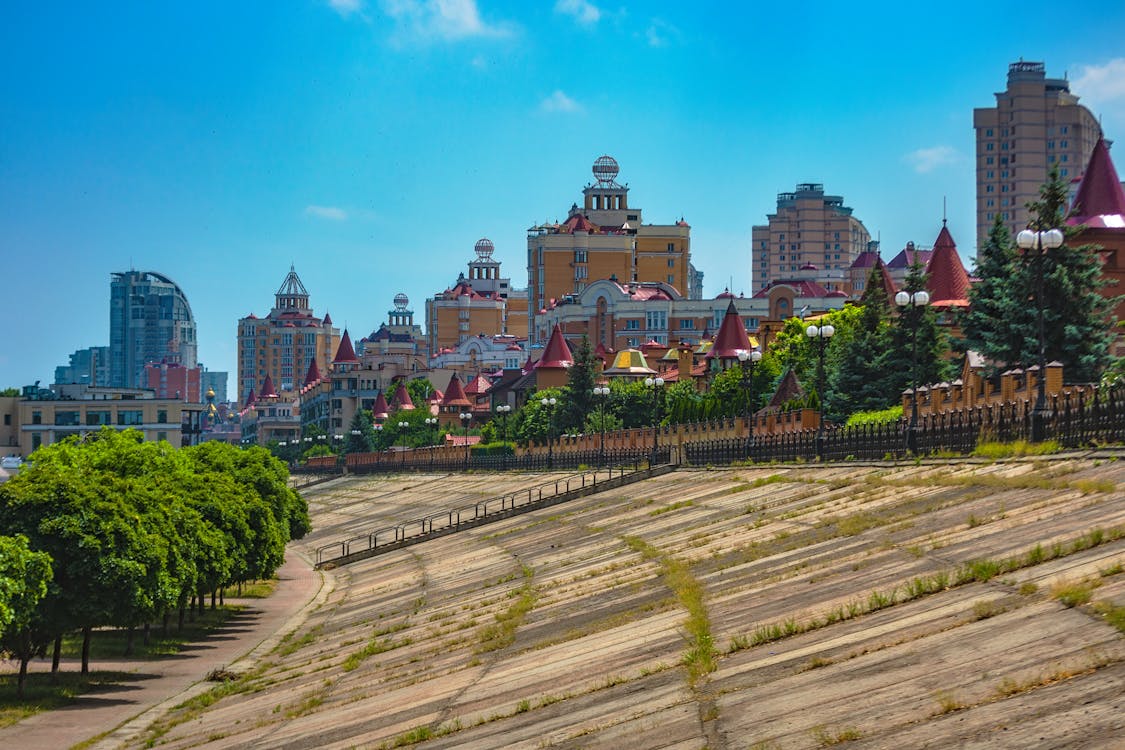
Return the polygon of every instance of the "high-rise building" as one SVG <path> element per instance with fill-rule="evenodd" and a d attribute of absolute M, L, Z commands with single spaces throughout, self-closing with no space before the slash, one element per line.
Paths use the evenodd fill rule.
<path fill-rule="evenodd" d="M 1009 65 L 1006 91 L 995 93 L 996 107 L 974 108 L 973 122 L 976 133 L 977 244 L 982 245 L 998 213 L 1013 235 L 1027 226 L 1029 215 L 1025 205 L 1036 199 L 1051 167 L 1057 163 L 1064 180 L 1080 175 L 1101 135 L 1100 125 L 1090 110 L 1078 103 L 1079 97 L 1071 92 L 1067 79 L 1048 79 L 1042 62 L 1020 61 Z"/>
<path fill-rule="evenodd" d="M 238 404 L 244 407 L 251 392 L 261 388 L 268 375 L 277 390 L 279 398 L 284 399 L 299 390 L 312 360 L 322 372 L 327 372 L 340 336 L 327 313 L 322 320 L 314 315 L 309 303 L 309 294 L 292 267 L 275 295 L 275 305 L 266 318 L 259 318 L 252 313 L 238 322 L 238 364 L 236 384 Z"/>
<path fill-rule="evenodd" d="M 68 364 L 55 367 L 54 384 L 84 384 L 94 386 L 108 386 L 110 381 L 110 361 L 109 346 L 95 346 L 75 351 L 70 355 Z"/>
<path fill-rule="evenodd" d="M 868 250 L 871 238 L 863 223 L 853 216 L 852 208 L 845 206 L 841 196 L 825 195 L 823 184 L 800 183 L 794 192 L 778 193 L 776 213 L 766 215 L 769 223 L 752 227 L 752 264 L 754 293 L 760 292 L 777 279 L 799 277 L 817 283 L 830 292 L 850 292 L 849 270 L 860 254 Z"/>
<path fill-rule="evenodd" d="M 195 367 L 197 363 L 196 325 L 186 297 L 178 285 L 166 276 L 152 271 L 127 271 L 111 275 L 110 366 L 110 384 L 115 387 L 143 388 L 145 381 L 144 367 L 147 363 L 160 360 L 173 351 L 185 367 Z"/>
<path fill-rule="evenodd" d="M 482 237 L 474 246 L 475 259 L 468 264 L 468 277 L 461 273 L 454 285 L 426 300 L 426 315 L 427 341 L 431 354 L 437 354 L 443 349 L 454 348 L 471 338 L 481 335 L 513 335 L 523 339 L 526 335 L 527 315 L 527 290 L 512 288 L 510 277 L 501 277 L 501 263 L 493 258 L 494 246 L 491 240 Z"/>
<path fill-rule="evenodd" d="M 528 229 L 529 335 L 532 343 L 543 342 L 551 330 L 536 320 L 554 300 L 581 293 L 593 281 L 611 278 L 621 283 L 658 282 L 670 284 L 681 294 L 689 296 L 700 291 L 702 276 L 695 273 L 690 262 L 690 227 L 683 219 L 668 225 L 644 224 L 641 209 L 628 204 L 628 188 L 615 181 L 619 171 L 618 163 L 611 156 L 601 156 L 593 164 L 594 183 L 583 188 L 583 207 L 573 204 L 562 224 L 541 224 Z"/>

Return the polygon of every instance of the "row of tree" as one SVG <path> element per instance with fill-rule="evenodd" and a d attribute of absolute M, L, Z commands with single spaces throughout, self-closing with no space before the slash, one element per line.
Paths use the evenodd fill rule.
<path fill-rule="evenodd" d="M 132 630 L 161 620 L 166 629 L 171 614 L 178 613 L 180 625 L 192 599 L 202 609 L 205 597 L 230 584 L 271 577 L 283 561 L 286 542 L 305 535 L 311 526 L 304 501 L 289 487 L 287 467 L 262 448 L 241 449 L 215 441 L 179 450 L 164 442 L 144 442 L 140 432 L 104 429 L 81 438 L 70 438 L 36 450 L 29 465 L 0 488 L 0 534 L 14 538 L 0 545 L 4 568 L 16 570 L 15 596 L 6 596 L 12 614 L 0 616 L 0 649 L 20 661 L 19 683 L 21 694 L 28 661 L 54 644 L 53 668 L 57 671 L 62 635 L 76 631 L 82 634 L 82 672 L 88 672 L 90 635 L 94 627 L 123 627 Z M 7 550 L 12 549 L 26 562 L 8 563 Z"/>

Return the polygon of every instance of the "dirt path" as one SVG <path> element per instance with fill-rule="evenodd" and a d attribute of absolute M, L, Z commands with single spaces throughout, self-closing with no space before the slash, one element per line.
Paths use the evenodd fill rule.
<path fill-rule="evenodd" d="M 251 667 L 251 661 L 272 648 L 283 635 L 298 626 L 313 606 L 329 592 L 330 582 L 312 569 L 309 561 L 290 549 L 286 561 L 278 571 L 279 582 L 273 595 L 265 599 L 240 600 L 247 608 L 202 642 L 192 644 L 177 657 L 152 660 L 97 661 L 91 663 L 92 670 L 128 672 L 135 678 L 85 695 L 65 708 L 38 714 L 0 731 L 0 742 L 9 747 L 46 750 L 68 748 L 104 733 L 109 733 L 91 747 L 98 750 L 118 747 L 145 729 L 164 709 L 213 686 L 204 679 L 212 670 L 225 667 L 237 671 Z M 31 671 L 49 671 L 51 662 L 47 659 L 32 662 Z M 62 671 L 78 671 L 80 664 L 75 660 L 63 660 Z"/>

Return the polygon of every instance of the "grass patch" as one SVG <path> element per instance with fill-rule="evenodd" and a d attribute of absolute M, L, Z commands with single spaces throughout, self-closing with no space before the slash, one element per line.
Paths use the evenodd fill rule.
<path fill-rule="evenodd" d="M 273 594 L 277 586 L 278 582 L 277 578 L 262 580 L 255 580 L 246 582 L 223 588 L 223 594 L 224 598 L 266 598 Z"/>
<path fill-rule="evenodd" d="M 475 653 L 479 654 L 491 652 L 504 648 L 514 641 L 516 631 L 525 619 L 527 614 L 534 606 L 538 593 L 533 583 L 533 571 L 529 566 L 522 566 L 524 581 L 522 585 L 508 594 L 514 600 L 505 611 L 494 615 L 496 622 L 488 625 L 481 629 L 478 634 L 478 646 Z"/>
<path fill-rule="evenodd" d="M 95 671 L 85 675 L 75 672 L 59 672 L 53 681 L 51 674 L 40 672 L 28 672 L 25 683 L 25 696 L 23 700 L 17 699 L 16 692 L 18 676 L 15 672 L 0 674 L 0 727 L 10 726 L 28 717 L 44 711 L 49 711 L 66 706 L 81 696 L 96 691 L 100 688 L 112 686 L 136 679 L 136 675 L 112 671 Z"/>
<path fill-rule="evenodd" d="M 1100 583 L 1095 580 L 1073 582 L 1061 581 L 1053 585 L 1051 589 L 1051 596 L 1068 608 L 1084 605 L 1090 601 L 1094 590 Z"/>
<path fill-rule="evenodd" d="M 829 747 L 861 739 L 863 734 L 854 726 L 850 726 L 835 730 L 831 730 L 819 725 L 810 731 L 813 737 L 821 747 Z"/>
<path fill-rule="evenodd" d="M 363 648 L 349 655 L 342 664 L 343 671 L 353 671 L 364 661 L 371 656 L 391 651 L 410 644 L 412 641 L 409 637 L 397 642 L 389 639 L 381 639 L 377 633 Z"/>
<path fill-rule="evenodd" d="M 1121 633 L 1125 634 L 1125 606 L 1116 605 L 1108 601 L 1099 601 L 1094 603 L 1093 610 L 1103 617 L 1108 624 L 1117 629 Z"/>
<path fill-rule="evenodd" d="M 307 631 L 298 638 L 293 638 L 291 633 L 286 635 L 279 645 L 277 652 L 280 656 L 288 656 L 307 645 L 313 643 L 319 635 L 323 626 L 318 624 Z"/>
<path fill-rule="evenodd" d="M 694 501 L 689 499 L 690 500 L 679 501 L 663 507 L 652 510 L 647 514 L 650 516 L 656 516 L 676 510 L 681 508 L 694 506 Z"/>
<path fill-rule="evenodd" d="M 1028 456 L 1047 455 L 1060 452 L 1061 448 L 1057 441 L 1052 440 L 1035 443 L 1020 440 L 1006 443 L 1002 442 L 980 442 L 971 454 L 974 456 L 993 459 Z"/>
<path fill-rule="evenodd" d="M 967 706 L 956 698 L 955 694 L 950 691 L 939 691 L 935 697 L 938 703 L 938 708 L 933 715 L 938 716 L 950 713 L 966 708 Z"/>

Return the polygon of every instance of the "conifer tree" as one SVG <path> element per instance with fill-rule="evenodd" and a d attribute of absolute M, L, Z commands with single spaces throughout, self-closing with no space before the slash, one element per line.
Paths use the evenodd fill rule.
<path fill-rule="evenodd" d="M 971 286 L 968 295 L 969 307 L 960 317 L 962 337 L 956 344 L 961 352 L 976 351 L 1002 371 L 1020 359 L 1022 336 L 1019 332 L 1022 327 L 1014 322 L 1028 317 L 1027 305 L 1016 297 L 1013 276 L 1017 259 L 1013 241 L 1001 214 L 997 213 L 994 223 L 976 260 L 975 275 L 979 280 Z"/>
<path fill-rule="evenodd" d="M 829 374 L 825 399 L 826 413 L 834 420 L 840 420 L 857 411 L 884 409 L 895 400 L 889 386 L 887 361 L 890 355 L 889 308 L 881 267 L 877 265 L 872 268 L 861 301 L 862 307 L 858 320 L 846 345 L 838 347 L 839 360 Z M 845 336 L 847 331 L 838 331 L 836 336 Z"/>
<path fill-rule="evenodd" d="M 945 381 L 949 377 L 952 364 L 947 355 L 949 351 L 948 338 L 938 324 L 938 313 L 930 306 L 908 306 L 899 309 L 893 325 L 888 356 L 886 360 L 888 393 L 891 398 L 889 405 L 896 403 L 905 389 L 910 387 L 916 376 L 918 386 Z M 912 294 L 925 289 L 929 276 L 921 262 L 916 260 L 911 266 L 903 285 L 903 291 Z"/>
<path fill-rule="evenodd" d="M 587 417 L 594 410 L 593 391 L 596 368 L 595 358 L 587 336 L 583 336 L 581 342 L 574 353 L 574 361 L 568 371 L 568 382 L 564 389 L 558 408 L 558 425 L 562 430 L 575 429 L 582 429 Z"/>

